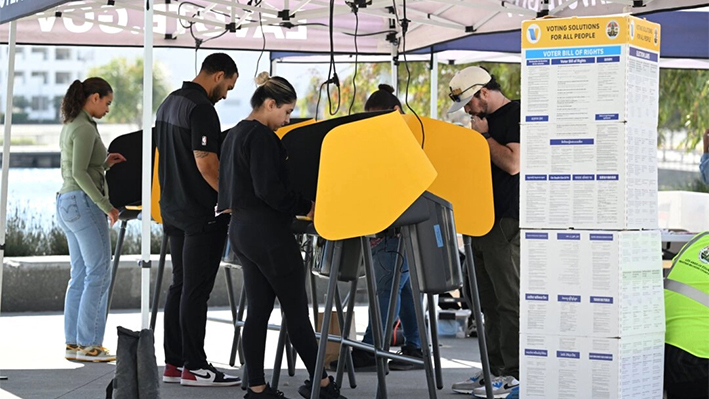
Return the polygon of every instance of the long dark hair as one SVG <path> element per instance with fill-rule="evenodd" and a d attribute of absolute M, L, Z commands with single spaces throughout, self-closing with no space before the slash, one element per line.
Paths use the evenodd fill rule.
<path fill-rule="evenodd" d="M 393 110 L 397 105 L 401 111 L 402 107 L 400 101 L 394 94 L 394 88 L 387 84 L 378 84 L 378 90 L 372 93 L 366 102 L 364 108 L 366 111 Z"/>
<path fill-rule="evenodd" d="M 79 114 L 86 103 L 87 98 L 93 94 L 98 93 L 101 98 L 113 92 L 112 88 L 108 82 L 99 77 L 90 77 L 83 81 L 75 80 L 69 87 L 61 103 L 61 115 L 63 123 L 68 123 L 74 120 Z"/>
<path fill-rule="evenodd" d="M 295 102 L 297 97 L 294 87 L 285 79 L 278 76 L 270 77 L 267 72 L 262 72 L 255 79 L 258 86 L 251 98 L 250 103 L 253 109 L 255 110 L 261 107 L 266 99 L 273 99 L 278 107 L 280 107 L 284 104 L 289 104 Z"/>

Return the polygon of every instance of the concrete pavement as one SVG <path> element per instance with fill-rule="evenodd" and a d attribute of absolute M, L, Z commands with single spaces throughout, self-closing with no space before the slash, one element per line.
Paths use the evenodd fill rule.
<path fill-rule="evenodd" d="M 10 313 L 0 315 L 0 375 L 7 376 L 8 380 L 0 381 L 0 398 L 59 398 L 96 399 L 105 397 L 105 389 L 115 372 L 115 363 L 95 364 L 68 361 L 64 359 L 63 315 L 57 312 L 49 313 Z M 472 367 L 480 367 L 477 339 L 441 338 L 444 389 L 437 392 L 439 398 L 465 398 L 450 391 L 451 383 L 470 377 Z M 228 362 L 233 333 L 233 327 L 227 321 L 231 318 L 229 308 L 210 308 L 205 348 L 210 362 L 227 373 L 241 375 L 240 370 L 229 367 Z M 387 378 L 388 397 L 393 399 L 404 398 L 428 398 L 424 370 L 408 371 L 391 371 Z M 203 388 L 183 387 L 178 384 L 161 384 L 161 397 L 173 399 L 202 397 L 213 398 L 241 398 L 246 392 L 237 387 Z M 140 314 L 136 311 L 113 312 L 109 317 L 104 345 L 115 353 L 117 338 L 116 329 L 118 325 L 135 330 L 140 329 Z M 357 373 L 357 388 L 351 389 L 346 378 L 342 393 L 348 398 L 374 398 L 377 384 L 376 373 Z M 308 376 L 303 364 L 298 362 L 295 376 L 288 377 L 284 362 L 279 389 L 283 391 L 288 399 L 300 398 L 296 389 Z M 156 336 L 156 359 L 161 372 L 164 361 L 162 346 L 162 313 L 158 317 Z M 367 322 L 367 306 L 356 306 L 355 316 L 358 338 L 362 338 Z M 266 366 L 272 368 L 278 332 L 269 332 L 266 353 Z M 280 312 L 274 310 L 270 323 L 280 323 Z M 266 369 L 266 379 L 270 379 L 271 369 Z"/>

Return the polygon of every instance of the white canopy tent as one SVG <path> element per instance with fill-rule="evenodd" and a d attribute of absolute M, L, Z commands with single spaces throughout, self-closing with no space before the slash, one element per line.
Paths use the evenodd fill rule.
<path fill-rule="evenodd" d="M 8 168 L 11 130 L 15 44 L 118 46 L 142 46 L 144 50 L 144 65 L 152 65 L 152 47 L 194 47 L 224 49 L 334 52 L 390 55 L 428 47 L 454 39 L 487 33 L 517 30 L 523 21 L 546 14 L 561 17 L 617 14 L 640 9 L 644 12 L 702 6 L 709 2 L 696 0 L 457 0 L 330 0 L 216 0 L 166 1 L 153 5 L 153 0 L 119 0 L 70 2 L 65 3 L 61 0 L 0 0 L 0 43 L 8 43 L 8 76 L 6 84 L 6 99 L 2 177 L 0 196 L 0 265 L 4 255 Z M 143 218 L 141 260 L 143 275 L 141 311 L 143 329 L 148 327 L 150 218 Z M 142 204 L 144 214 L 150 214 L 151 136 L 146 134 L 143 144 Z M 144 68 L 144 104 L 152 104 L 152 68 Z M 143 126 L 152 126 L 151 107 L 143 107 Z M 2 292 L 2 268 L 0 268 L 0 300 Z"/>

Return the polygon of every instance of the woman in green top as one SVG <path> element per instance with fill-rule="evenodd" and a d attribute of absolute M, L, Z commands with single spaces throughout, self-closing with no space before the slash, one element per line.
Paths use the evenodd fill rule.
<path fill-rule="evenodd" d="M 71 274 L 65 298 L 65 339 L 67 359 L 94 362 L 112 361 L 116 359 L 102 346 L 106 319 L 107 295 L 111 274 L 110 267 L 111 249 L 106 214 L 110 219 L 111 226 L 118 220 L 118 210 L 111 205 L 108 198 L 108 189 L 105 182 L 105 171 L 116 163 L 126 161 L 121 154 L 114 153 L 108 154 L 99 134 L 94 119 L 100 119 L 108 113 L 113 97 L 113 89 L 103 78 L 93 77 L 82 82 L 77 80 L 72 83 L 62 101 L 61 110 L 64 125 L 60 136 L 62 187 L 57 196 L 57 221 L 67 237 L 71 263 Z"/>

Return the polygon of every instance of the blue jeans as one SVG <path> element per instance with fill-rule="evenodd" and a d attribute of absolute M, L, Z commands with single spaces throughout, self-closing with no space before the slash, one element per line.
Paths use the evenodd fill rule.
<path fill-rule="evenodd" d="M 385 238 L 372 249 L 374 274 L 376 282 L 377 295 L 383 327 L 386 322 L 394 275 L 394 269 L 399 255 L 397 251 L 399 238 Z M 395 311 L 401 321 L 406 345 L 418 348 L 422 347 L 416 319 L 413 294 L 409 277 L 408 263 L 404 257 L 400 282 L 396 293 L 399 297 Z M 370 324 L 367 328 L 363 339 L 364 343 L 373 344 L 373 338 Z"/>
<path fill-rule="evenodd" d="M 57 221 L 67 237 L 71 266 L 71 274 L 65 298 L 64 316 L 66 344 L 77 344 L 83 346 L 101 346 L 103 341 L 106 321 L 107 296 L 111 274 L 110 263 L 111 249 L 106 215 L 81 189 L 58 195 L 57 200 Z"/>

